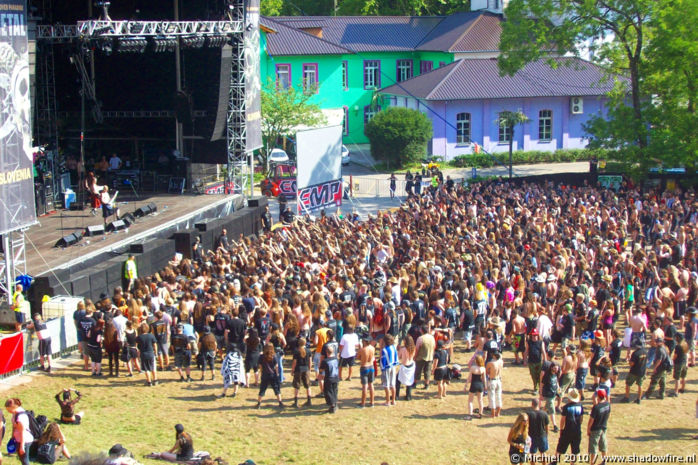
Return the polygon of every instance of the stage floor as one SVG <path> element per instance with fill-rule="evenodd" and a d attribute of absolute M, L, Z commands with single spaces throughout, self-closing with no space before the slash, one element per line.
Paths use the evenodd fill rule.
<path fill-rule="evenodd" d="M 139 219 L 128 229 L 92 237 L 85 236 L 78 244 L 63 248 L 53 247 L 58 240 L 74 232 L 83 231 L 89 226 L 95 226 L 103 223 L 101 210 L 93 216 L 89 207 L 83 210 L 58 210 L 54 213 L 37 218 L 39 224 L 32 226 L 25 232 L 26 268 L 28 274 L 34 276 L 42 275 L 52 269 L 61 267 L 68 263 L 104 249 L 108 249 L 128 239 L 135 239 L 166 224 L 200 211 L 230 201 L 235 196 L 225 195 L 179 195 L 163 194 L 141 197 L 137 200 L 120 194 L 117 202 L 121 214 L 131 213 L 140 207 L 152 202 L 157 206 L 157 213 Z"/>

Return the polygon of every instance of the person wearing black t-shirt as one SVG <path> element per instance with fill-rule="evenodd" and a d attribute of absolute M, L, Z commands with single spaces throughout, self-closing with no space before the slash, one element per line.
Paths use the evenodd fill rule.
<path fill-rule="evenodd" d="M 581 431 L 584 409 L 580 401 L 580 394 L 574 387 L 567 395 L 570 401 L 562 409 L 560 425 L 560 435 L 556 451 L 559 460 L 559 454 L 567 454 L 567 450 L 571 445 L 571 450 L 572 454 L 577 455 L 580 453 Z"/>
<path fill-rule="evenodd" d="M 149 325 L 145 322 L 142 322 L 138 330 L 139 334 L 136 340 L 138 348 L 140 354 L 141 368 L 144 372 L 146 377 L 146 385 L 149 386 L 157 385 L 157 379 L 155 361 L 157 350 L 157 341 L 155 337 L 150 331 Z"/>
<path fill-rule="evenodd" d="M 543 407 L 550 417 L 552 421 L 554 433 L 559 431 L 556 420 L 555 401 L 556 398 L 559 394 L 559 365 L 552 361 L 547 361 L 542 364 L 540 384 L 540 396 L 544 403 Z"/>
<path fill-rule="evenodd" d="M 673 360 L 674 367 L 673 372 L 673 378 L 675 381 L 675 388 L 673 392 L 668 395 L 674 397 L 685 392 L 685 388 L 687 372 L 687 363 L 688 345 L 681 334 L 677 333 L 675 337 L 676 346 L 674 351 Z"/>
<path fill-rule="evenodd" d="M 624 402 L 629 402 L 629 398 L 630 388 L 633 384 L 637 384 L 638 390 L 638 396 L 634 403 L 640 404 L 643 392 L 642 387 L 646 372 L 646 368 L 647 352 L 642 341 L 638 339 L 635 343 L 634 350 L 631 354 L 629 361 L 630 370 L 626 379 L 625 396 L 621 401 Z"/>
<path fill-rule="evenodd" d="M 33 330 L 39 339 L 39 350 L 41 369 L 51 373 L 51 337 L 46 324 L 38 313 L 33 315 L 33 321 L 27 325 L 27 328 Z"/>
<path fill-rule="evenodd" d="M 161 370 L 167 369 L 169 365 L 169 334 L 170 330 L 167 323 L 163 317 L 163 312 L 160 310 L 156 310 L 154 314 L 156 319 L 152 324 L 150 329 L 156 340 L 157 341 L 158 349 L 157 357 L 160 369 Z"/>
<path fill-rule="evenodd" d="M 546 359 L 546 354 L 538 330 L 534 328 L 526 340 L 526 347 L 523 359 L 528 365 L 530 374 L 533 384 L 533 390 L 537 392 L 540 381 L 541 368 L 542 364 Z"/>
<path fill-rule="evenodd" d="M 655 339 L 656 353 L 654 361 L 652 365 L 652 373 L 649 387 L 643 397 L 649 399 L 654 391 L 655 387 L 659 386 L 659 393 L 658 398 L 663 399 L 665 394 L 666 374 L 670 370 L 672 362 L 661 338 Z"/>
<path fill-rule="evenodd" d="M 338 360 L 335 356 L 335 350 L 333 346 L 327 347 L 326 343 L 327 350 L 324 358 L 321 363 L 319 369 L 323 377 L 323 391 L 326 402 L 329 407 L 328 413 L 336 413 L 337 402 L 339 375 L 339 365 Z"/>
<path fill-rule="evenodd" d="M 191 353 L 189 341 L 189 337 L 183 334 L 183 324 L 179 323 L 176 327 L 176 333 L 171 337 L 171 342 L 174 352 L 174 364 L 180 376 L 180 381 L 192 381 L 191 375 Z M 184 377 L 184 373 L 186 373 L 186 378 Z"/>
<path fill-rule="evenodd" d="M 247 326 L 245 321 L 240 316 L 240 309 L 233 309 L 233 317 L 227 320 L 224 336 L 226 347 L 230 350 L 234 347 L 243 354 L 245 353 L 245 346 L 244 342 L 246 329 Z"/>
<path fill-rule="evenodd" d="M 293 359 L 291 370 L 293 375 L 293 380 L 292 384 L 294 389 L 294 407 L 298 407 L 298 395 L 301 383 L 306 390 L 307 398 L 304 406 L 311 406 L 311 394 L 309 374 L 311 367 L 311 352 L 305 348 L 306 342 L 305 338 L 300 338 L 296 349 L 294 350 Z"/>
<path fill-rule="evenodd" d="M 539 399 L 535 398 L 532 401 L 532 408 L 527 411 L 529 419 L 529 435 L 531 439 L 530 453 L 535 454 L 539 452 L 544 454 L 548 449 L 548 436 L 549 418 L 546 412 L 540 409 L 540 403 Z"/>
<path fill-rule="evenodd" d="M 599 389 L 596 393 L 598 402 L 592 409 L 590 413 L 587 430 L 587 435 L 589 438 L 588 451 L 590 463 L 594 465 L 598 452 L 601 452 L 602 459 L 602 463 L 604 463 L 607 451 L 607 445 L 606 436 L 607 424 L 611 409 L 611 405 L 608 401 L 605 390 Z"/>

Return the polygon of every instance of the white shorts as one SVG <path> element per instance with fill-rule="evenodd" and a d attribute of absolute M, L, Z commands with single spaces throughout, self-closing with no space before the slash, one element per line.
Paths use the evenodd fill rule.
<path fill-rule="evenodd" d="M 396 387 L 396 377 L 398 369 L 398 366 L 394 366 L 381 371 L 381 378 L 384 388 L 388 389 Z"/>

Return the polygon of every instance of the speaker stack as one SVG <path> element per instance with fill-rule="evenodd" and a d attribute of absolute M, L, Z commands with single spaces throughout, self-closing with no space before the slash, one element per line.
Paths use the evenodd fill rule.
<path fill-rule="evenodd" d="M 107 224 L 106 229 L 107 232 L 120 231 L 118 230 L 126 229 L 127 227 L 126 223 L 122 220 L 116 220 L 109 223 Z"/>
<path fill-rule="evenodd" d="M 153 203 L 148 203 L 147 205 L 140 207 L 134 211 L 134 216 L 137 218 L 143 217 L 153 213 L 157 210 L 157 206 Z"/>
<path fill-rule="evenodd" d="M 86 227 L 85 235 L 92 237 L 92 236 L 103 235 L 105 232 L 105 228 L 103 224 L 102 225 L 90 226 Z"/>
<path fill-rule="evenodd" d="M 82 240 L 83 236 L 83 232 L 76 232 L 63 237 L 57 241 L 54 247 L 68 247 L 77 243 Z"/>

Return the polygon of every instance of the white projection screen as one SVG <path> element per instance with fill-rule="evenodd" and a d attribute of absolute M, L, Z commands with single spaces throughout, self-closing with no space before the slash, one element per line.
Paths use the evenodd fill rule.
<path fill-rule="evenodd" d="M 341 173 L 342 125 L 298 131 L 296 135 L 297 163 L 297 190 L 311 186 L 315 186 L 341 179 Z"/>

